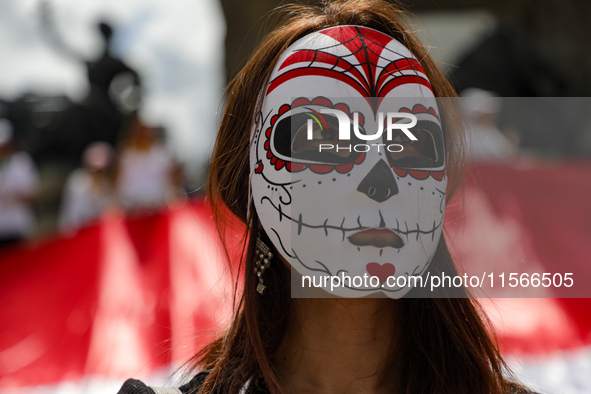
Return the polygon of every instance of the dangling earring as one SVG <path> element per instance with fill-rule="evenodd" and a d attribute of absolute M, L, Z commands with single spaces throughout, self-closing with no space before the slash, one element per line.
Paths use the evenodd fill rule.
<path fill-rule="evenodd" d="M 257 236 L 256 246 L 257 260 L 254 269 L 255 273 L 258 278 L 259 282 L 256 288 L 257 292 L 262 295 L 266 287 L 264 284 L 262 276 L 264 272 L 269 266 L 273 255 L 271 252 L 269 247 Z"/>

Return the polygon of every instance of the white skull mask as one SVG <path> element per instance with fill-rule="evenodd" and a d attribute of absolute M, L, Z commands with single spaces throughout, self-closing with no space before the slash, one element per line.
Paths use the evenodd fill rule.
<path fill-rule="evenodd" d="M 407 48 L 391 37 L 373 29 L 357 26 L 339 26 L 312 33 L 295 42 L 283 53 L 273 71 L 252 133 L 251 164 L 251 190 L 257 214 L 265 231 L 279 253 L 302 276 L 378 277 L 373 282 L 361 285 L 346 283 L 336 288 L 323 287 L 334 295 L 352 297 L 384 294 L 392 298 L 400 298 L 411 289 L 386 281 L 389 276 L 416 276 L 424 273 L 436 250 L 442 232 L 446 184 L 443 138 L 436 101 L 424 70 Z M 332 108 L 346 113 L 353 125 L 356 119 L 364 136 L 374 134 L 386 121 L 378 113 L 414 113 L 418 124 L 409 130 L 418 140 L 413 142 L 400 130 L 395 129 L 389 141 L 385 131 L 377 141 L 361 139 L 354 133 L 350 141 L 337 140 L 338 118 L 327 114 Z M 332 144 L 333 148 L 321 150 L 320 144 Z"/>

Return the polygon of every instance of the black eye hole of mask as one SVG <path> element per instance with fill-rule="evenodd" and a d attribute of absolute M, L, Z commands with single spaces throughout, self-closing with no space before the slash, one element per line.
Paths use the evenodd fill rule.
<path fill-rule="evenodd" d="M 354 145 L 360 142 L 352 134 L 351 140 L 339 140 L 339 123 L 337 117 L 323 113 L 321 118 L 309 115 L 311 111 L 307 113 L 300 113 L 288 116 L 278 121 L 272 134 L 272 142 L 275 152 L 289 161 L 300 161 L 339 165 L 348 164 L 355 161 L 361 153 L 354 150 Z M 312 139 L 308 139 L 308 119 L 312 122 Z"/>
<path fill-rule="evenodd" d="M 392 165 L 399 168 L 404 169 L 438 168 L 444 165 L 444 151 L 442 131 L 440 126 L 435 122 L 423 120 L 419 120 L 416 126 L 409 130 L 417 139 L 416 141 L 411 140 L 403 131 L 397 129 L 393 130 L 391 142 L 387 140 L 386 133 L 382 134 L 386 145 L 395 144 L 402 146 L 402 151 L 396 152 L 401 147 L 395 146 L 385 150 L 389 160 Z"/>

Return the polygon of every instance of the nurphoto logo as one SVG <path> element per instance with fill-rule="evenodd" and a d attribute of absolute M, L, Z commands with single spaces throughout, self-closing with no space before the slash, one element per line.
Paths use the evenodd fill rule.
<path fill-rule="evenodd" d="M 356 111 L 353 115 L 353 120 L 352 124 L 355 137 L 364 141 L 374 141 L 382 138 L 384 131 L 386 132 L 386 141 L 393 141 L 393 130 L 399 130 L 411 141 L 417 141 L 417 137 L 409 130 L 417 124 L 417 119 L 414 114 L 397 112 L 378 113 L 378 130 L 373 134 L 365 134 L 360 131 L 359 122 L 359 115 Z M 306 108 L 313 112 L 307 114 L 311 117 L 307 121 L 307 140 L 314 140 L 314 122 L 317 124 L 321 131 L 328 130 L 328 125 L 322 114 L 328 114 L 336 117 L 338 121 L 338 140 L 345 141 L 351 141 L 351 123 L 350 119 L 346 113 L 337 109 L 322 108 L 319 112 L 310 108 Z M 326 143 L 320 143 L 318 146 L 319 152 L 326 150 L 343 150 L 359 152 L 366 152 L 370 150 L 371 146 L 375 146 L 379 152 L 381 147 L 394 153 L 403 151 L 403 145 L 394 143 L 386 144 L 382 143 L 364 144 L 364 143 L 345 146 Z M 405 118 L 410 122 L 401 123 L 399 122 Z M 383 125 L 386 124 L 385 131 Z"/>

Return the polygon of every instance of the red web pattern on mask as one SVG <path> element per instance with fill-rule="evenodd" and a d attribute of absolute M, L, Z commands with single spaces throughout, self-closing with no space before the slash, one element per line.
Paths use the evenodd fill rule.
<path fill-rule="evenodd" d="M 294 78 L 302 76 L 321 76 L 333 78 L 345 83 L 352 87 L 366 99 L 375 113 L 383 97 L 396 87 L 406 84 L 419 84 L 432 90 L 423 68 L 417 60 L 406 56 L 386 47 L 393 39 L 387 35 L 375 30 L 358 26 L 339 26 L 319 32 L 331 37 L 340 43 L 317 49 L 304 49 L 298 50 L 292 54 L 281 64 L 279 71 L 294 65 L 301 65 L 285 72 L 271 81 L 267 91 L 267 95 L 280 85 Z M 343 45 L 347 49 L 348 55 L 334 55 L 335 48 Z M 356 59 L 356 63 L 344 59 L 352 56 Z M 380 59 L 386 66 L 377 65 Z M 393 56 L 399 59 L 392 60 Z"/>

